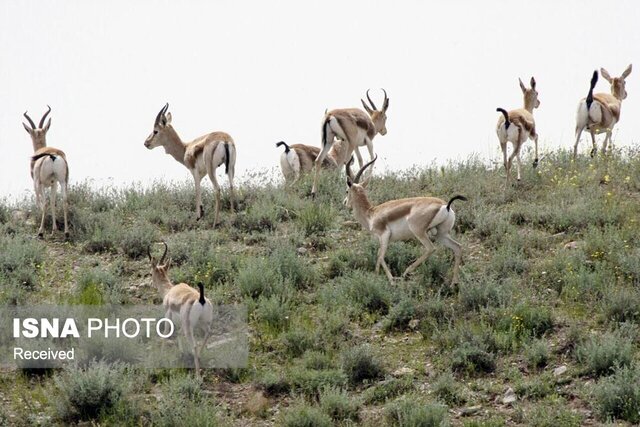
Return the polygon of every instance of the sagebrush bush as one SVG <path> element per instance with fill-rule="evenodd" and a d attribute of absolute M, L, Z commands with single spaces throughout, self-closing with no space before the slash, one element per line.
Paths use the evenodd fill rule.
<path fill-rule="evenodd" d="M 586 372 L 597 376 L 608 375 L 614 372 L 615 367 L 629 366 L 633 359 L 634 352 L 633 343 L 628 339 L 615 332 L 609 332 L 597 337 L 593 337 L 577 346 L 575 353 L 576 358 L 583 366 Z"/>
<path fill-rule="evenodd" d="M 452 356 L 452 369 L 456 372 L 471 374 L 486 373 L 493 372 L 496 368 L 496 358 L 494 354 L 486 350 L 485 346 L 471 342 L 466 342 L 454 349 Z"/>
<path fill-rule="evenodd" d="M 44 259 L 44 248 L 41 243 L 33 239 L 28 239 L 20 236 L 0 236 L 0 280 L 4 286 L 19 287 L 27 290 L 35 288 L 38 284 L 38 272 Z"/>
<path fill-rule="evenodd" d="M 266 395 L 273 396 L 289 393 L 291 386 L 289 382 L 282 373 L 278 372 L 271 371 L 267 371 L 256 381 L 258 387 L 264 391 Z"/>
<path fill-rule="evenodd" d="M 435 404 L 427 404 L 421 403 L 418 397 L 403 397 L 387 405 L 385 409 L 386 419 L 391 426 L 406 427 L 414 426 L 429 427 L 445 427 L 449 425 L 446 406 Z"/>
<path fill-rule="evenodd" d="M 578 427 L 582 425 L 583 417 L 578 411 L 572 410 L 565 404 L 552 402 L 548 402 L 543 408 L 536 408 L 527 415 L 528 425 L 532 427 Z"/>
<path fill-rule="evenodd" d="M 96 420 L 105 415 L 123 400 L 127 398 L 127 394 L 131 386 L 131 380 L 125 372 L 124 367 L 120 365 L 111 365 L 101 362 L 97 362 L 84 369 L 71 367 L 66 369 L 55 377 L 56 391 L 54 403 L 58 418 L 67 422 L 74 422 L 86 420 Z"/>
<path fill-rule="evenodd" d="M 509 296 L 504 284 L 498 284 L 494 278 L 479 278 L 476 280 L 463 282 L 460 287 L 458 298 L 463 309 L 467 311 L 479 310 L 485 308 L 499 307 L 506 303 Z"/>
<path fill-rule="evenodd" d="M 349 396 L 346 390 L 342 389 L 327 387 L 320 394 L 320 406 L 323 412 L 331 417 L 332 420 L 337 421 L 350 420 L 357 421 L 359 417 L 359 412 L 360 406 L 359 402 Z"/>
<path fill-rule="evenodd" d="M 330 356 L 323 352 L 311 350 L 312 351 L 306 351 L 303 356 L 303 364 L 305 368 L 310 369 L 322 370 L 325 369 L 330 369 L 334 367 L 334 365 Z"/>
<path fill-rule="evenodd" d="M 392 378 L 386 379 L 370 387 L 363 392 L 363 400 L 365 404 L 373 404 L 384 403 L 389 400 L 411 391 L 415 389 L 412 378 L 406 376 L 399 378 Z"/>
<path fill-rule="evenodd" d="M 368 344 L 346 348 L 341 354 L 341 368 L 351 383 L 355 385 L 368 380 L 375 380 L 384 376 L 385 370 L 382 364 L 373 350 Z"/>
<path fill-rule="evenodd" d="M 455 379 L 451 372 L 446 372 L 439 375 L 432 384 L 432 392 L 442 402 L 450 406 L 457 406 L 463 404 L 466 400 L 462 392 L 460 384 Z"/>
<path fill-rule="evenodd" d="M 543 340 L 534 340 L 529 344 L 525 346 L 525 356 L 529 367 L 534 369 L 541 368 L 547 365 L 549 358 L 549 353 L 547 343 Z"/>
<path fill-rule="evenodd" d="M 388 286 L 388 282 L 384 276 L 359 271 L 355 271 L 335 279 L 334 283 L 325 287 L 323 296 L 325 305 L 330 306 L 334 306 L 337 301 L 342 304 L 349 304 L 349 307 L 372 313 L 386 314 L 392 301 L 392 292 Z"/>
<path fill-rule="evenodd" d="M 416 316 L 417 312 L 416 306 L 414 302 L 407 298 L 403 298 L 396 305 L 392 306 L 383 322 L 383 327 L 385 331 L 399 330 L 403 330 L 407 329 L 410 322 Z"/>
<path fill-rule="evenodd" d="M 629 366 L 616 369 L 615 373 L 609 377 L 603 379 L 598 382 L 594 390 L 595 404 L 599 416 L 602 421 L 608 421 L 618 419 L 624 420 L 634 424 L 640 423 L 640 368 L 637 366 Z"/>
<path fill-rule="evenodd" d="M 242 295 L 257 298 L 261 296 L 270 297 L 278 289 L 282 288 L 284 280 L 282 276 L 268 258 L 251 258 L 246 261 L 244 266 L 239 269 L 236 282 Z"/>
<path fill-rule="evenodd" d="M 613 289 L 607 296 L 604 305 L 604 315 L 606 319 L 615 322 L 634 322 L 640 320 L 640 292 L 634 289 Z"/>
<path fill-rule="evenodd" d="M 270 328 L 275 331 L 282 331 L 288 326 L 291 313 L 288 303 L 279 296 L 274 295 L 269 297 L 261 297 L 258 302 L 258 306 L 256 310 L 256 315 L 259 320 L 264 323 Z"/>
<path fill-rule="evenodd" d="M 318 408 L 310 405 L 303 401 L 300 401 L 287 409 L 283 414 L 280 421 L 280 425 L 287 427 L 331 427 L 333 423 L 330 417 Z"/>
<path fill-rule="evenodd" d="M 318 370 L 312 369 L 308 369 L 301 367 L 294 367 L 288 373 L 287 377 L 293 391 L 311 398 L 317 399 L 323 389 L 330 387 L 344 388 L 347 384 L 347 378 L 345 374 L 339 370 L 335 369 Z"/>
<path fill-rule="evenodd" d="M 321 203 L 311 202 L 305 205 L 299 212 L 296 220 L 301 231 L 307 236 L 323 233 L 328 230 L 329 230 L 332 225 L 335 215 L 330 205 Z"/>

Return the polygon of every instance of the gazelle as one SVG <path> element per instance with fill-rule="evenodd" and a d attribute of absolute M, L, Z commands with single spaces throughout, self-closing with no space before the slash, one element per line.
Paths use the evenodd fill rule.
<path fill-rule="evenodd" d="M 576 117 L 576 139 L 574 147 L 574 159 L 577 155 L 577 151 L 580 138 L 582 132 L 585 128 L 590 132 L 593 146 L 591 153 L 592 158 L 597 152 L 597 147 L 595 138 L 595 134 L 606 133 L 601 153 L 605 154 L 608 145 L 611 141 L 612 130 L 620 118 L 622 100 L 626 99 L 627 95 L 625 86 L 626 84 L 625 80 L 632 71 L 632 65 L 630 64 L 620 77 L 611 78 L 609 73 L 603 68 L 600 69 L 602 75 L 611 85 L 611 94 L 605 93 L 593 93 L 598 77 L 597 71 L 594 71 L 591 81 L 590 89 L 587 96 L 580 101 Z"/>
<path fill-rule="evenodd" d="M 429 235 L 435 231 L 435 240 L 454 251 L 454 261 L 452 283 L 456 284 L 459 279 L 459 270 L 462 254 L 462 246 L 449 235 L 455 223 L 455 213 L 450 207 L 455 200 L 468 200 L 464 197 L 458 195 L 451 198 L 448 203 L 440 199 L 432 197 L 420 197 L 392 200 L 376 206 L 372 205 L 368 198 L 366 188 L 371 175 L 360 184 L 360 179 L 367 167 L 371 166 L 376 161 L 377 156 L 361 168 L 353 178 L 350 168 L 350 162 L 345 166 L 347 177 L 347 194 L 346 203 L 353 211 L 354 215 L 363 228 L 367 230 L 377 237 L 380 245 L 375 269 L 377 274 L 381 265 L 389 281 L 393 284 L 393 276 L 384 259 L 390 241 L 407 241 L 415 238 L 421 242 L 425 249 L 424 253 L 405 270 L 402 277 L 406 277 L 429 257 L 435 249 Z"/>
<path fill-rule="evenodd" d="M 214 187 L 215 193 L 215 210 L 214 227 L 218 222 L 221 190 L 215 175 L 216 169 L 223 164 L 229 180 L 230 191 L 231 211 L 234 212 L 234 203 L 235 197 L 233 180 L 235 171 L 236 153 L 235 143 L 229 134 L 222 132 L 213 132 L 202 136 L 188 143 L 183 142 L 171 124 L 172 117 L 170 112 L 167 112 L 168 102 L 156 116 L 152 132 L 147 138 L 144 144 L 149 150 L 159 146 L 163 146 L 167 154 L 171 155 L 174 159 L 188 168 L 194 178 L 196 197 L 196 219 L 201 219 L 204 215 L 204 208 L 201 201 L 201 181 L 204 176 L 208 175 Z"/>
<path fill-rule="evenodd" d="M 349 145 L 343 160 L 345 165 L 355 150 L 360 168 L 364 162 L 358 150 L 359 146 L 367 146 L 371 160 L 374 156 L 372 140 L 377 134 L 386 135 L 386 114 L 389 104 L 389 99 L 386 92 L 383 88 L 384 96 L 382 110 L 378 110 L 369 95 L 369 89 L 366 94 L 370 106 L 361 98 L 361 102 L 367 113 L 357 108 L 335 109 L 325 113 L 322 125 L 322 138 L 321 142 L 322 148 L 315 161 L 315 172 L 312 190 L 312 197 L 316 194 L 319 169 L 332 146 L 336 137 Z"/>
<path fill-rule="evenodd" d="M 280 157 L 280 161 L 281 169 L 286 181 L 291 184 L 297 182 L 301 175 L 306 174 L 312 171 L 315 160 L 320 152 L 320 148 L 302 144 L 298 144 L 288 145 L 285 141 L 276 142 L 277 147 L 284 146 L 285 150 Z M 328 169 L 335 169 L 345 164 L 343 159 L 349 146 L 344 141 L 338 140 L 332 146 L 321 166 Z"/>
<path fill-rule="evenodd" d="M 45 123 L 46 119 L 52 108 L 48 106 L 48 110 L 42 117 L 37 127 L 26 111 L 23 115 L 30 124 L 22 123 L 31 138 L 34 152 L 30 164 L 30 172 L 33 180 L 36 197 L 36 201 L 42 212 L 41 222 L 38 232 L 38 237 L 43 238 L 47 202 L 45 195 L 45 189 L 50 187 L 50 196 L 52 223 L 52 234 L 57 230 L 56 213 L 56 202 L 57 184 L 60 183 L 63 204 L 64 226 L 65 239 L 69 237 L 68 222 L 68 186 L 69 170 L 65 152 L 56 148 L 46 146 L 46 135 L 51 125 L 51 118 Z"/>
<path fill-rule="evenodd" d="M 517 158 L 517 179 L 520 180 L 521 176 L 520 170 L 521 166 L 520 151 L 523 143 L 530 139 L 534 140 L 535 146 L 535 155 L 533 167 L 536 168 L 539 160 L 538 153 L 538 135 L 535 128 L 535 122 L 532 111 L 540 106 L 535 78 L 531 77 L 530 83 L 531 87 L 527 89 L 519 78 L 519 84 L 524 96 L 524 107 L 520 109 L 512 110 L 508 112 L 500 107 L 496 110 L 502 114 L 497 123 L 496 132 L 499 139 L 503 156 L 504 165 L 506 170 L 507 182 L 510 180 L 510 172 L 514 156 Z M 512 142 L 513 148 L 511 155 L 507 158 L 507 148 L 508 142 Z"/>
<path fill-rule="evenodd" d="M 201 352 L 205 347 L 211 332 L 211 326 L 213 319 L 213 307 L 209 299 L 204 296 L 204 284 L 198 283 L 199 292 L 185 283 L 173 284 L 169 278 L 168 273 L 171 261 L 165 261 L 168 250 L 167 244 L 162 242 L 165 248 L 160 260 L 156 260 L 152 255 L 149 247 L 147 251 L 151 266 L 152 284 L 157 289 L 162 300 L 165 311 L 165 317 L 174 321 L 179 319 L 183 331 L 193 354 L 196 374 L 199 375 L 200 367 L 199 360 Z M 195 328 L 203 328 L 205 333 L 201 346 L 197 347 L 194 335 Z"/>

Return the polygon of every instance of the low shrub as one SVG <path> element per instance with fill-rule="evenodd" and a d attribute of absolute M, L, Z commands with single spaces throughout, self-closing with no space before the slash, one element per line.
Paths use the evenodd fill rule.
<path fill-rule="evenodd" d="M 613 333 L 609 332 L 599 337 L 594 337 L 577 346 L 575 353 L 576 358 L 584 367 L 586 373 L 598 376 L 613 374 L 615 367 L 621 367 L 630 365 L 633 359 L 634 350 L 632 342 L 628 339 L 623 337 L 618 333 Z"/>
<path fill-rule="evenodd" d="M 375 356 L 371 347 L 365 344 L 360 346 L 350 347 L 344 350 L 341 354 L 341 368 L 349 380 L 351 384 L 356 385 L 365 381 L 378 379 L 384 376 L 385 370 L 378 358 Z"/>
<path fill-rule="evenodd" d="M 404 397 L 387 405 L 385 412 L 386 419 L 391 426 L 406 427 L 414 426 L 429 427 L 444 427 L 449 425 L 446 406 L 435 404 L 427 404 L 421 403 L 417 397 Z"/>
<path fill-rule="evenodd" d="M 329 415 L 325 414 L 318 408 L 301 401 L 297 403 L 285 410 L 279 424 L 285 427 L 331 427 L 333 423 Z"/>
<path fill-rule="evenodd" d="M 337 421 L 341 421 L 348 420 L 357 421 L 359 417 L 360 404 L 355 399 L 351 398 L 347 392 L 343 389 L 331 388 L 325 388 L 320 395 L 320 406 L 323 412 L 331 417 L 332 420 Z"/>
<path fill-rule="evenodd" d="M 610 421 L 616 419 L 624 420 L 634 424 L 640 423 L 640 368 L 637 366 L 628 366 L 617 369 L 612 376 L 603 379 L 598 382 L 594 390 L 595 406 L 601 420 L 604 421 Z"/>

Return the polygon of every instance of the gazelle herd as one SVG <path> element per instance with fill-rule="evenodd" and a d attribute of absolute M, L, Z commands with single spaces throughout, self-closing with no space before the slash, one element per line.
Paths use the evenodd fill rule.
<path fill-rule="evenodd" d="M 348 108 L 325 111 L 321 126 L 321 145 L 317 147 L 280 141 L 275 146 L 285 146 L 280 158 L 282 172 L 289 186 L 295 184 L 303 174 L 314 173 L 311 194 L 315 198 L 320 168 L 335 169 L 345 167 L 347 190 L 346 204 L 353 212 L 354 218 L 380 242 L 375 270 L 382 268 L 391 283 L 395 280 L 385 261 L 385 254 L 390 242 L 417 239 L 424 247 L 424 252 L 403 273 L 404 278 L 427 260 L 434 250 L 433 239 L 454 252 L 452 283 L 458 282 L 463 247 L 450 236 L 455 222 L 455 214 L 451 206 L 455 200 L 468 200 L 458 194 L 447 201 L 432 197 L 417 197 L 387 201 L 374 206 L 366 195 L 376 157 L 372 143 L 377 134 L 385 136 L 389 97 L 383 88 L 384 98 L 379 110 L 366 90 L 367 103 L 361 99 L 364 111 L 358 108 Z M 214 227 L 219 221 L 221 189 L 216 177 L 216 169 L 223 165 L 229 181 L 231 212 L 235 209 L 234 175 L 236 162 L 236 148 L 233 138 L 227 133 L 218 131 L 206 134 L 190 142 L 183 142 L 172 125 L 172 117 L 167 103 L 156 115 L 152 131 L 143 144 L 149 150 L 162 146 L 166 152 L 190 171 L 195 183 L 195 218 L 199 221 L 205 214 L 201 194 L 201 178 L 208 176 L 215 190 Z M 25 111 L 24 127 L 31 137 L 33 149 L 30 166 L 38 206 L 42 212 L 38 236 L 43 237 L 46 212 L 45 188 L 50 188 L 53 233 L 57 228 L 55 217 L 56 189 L 60 183 L 63 204 L 65 237 L 69 237 L 68 216 L 68 190 L 69 169 L 65 152 L 47 145 L 46 137 L 51 125 L 50 106 L 37 126 Z M 174 315 L 180 318 L 198 369 L 198 355 L 205 345 L 212 316 L 211 303 L 204 296 L 203 286 L 198 291 L 184 283 L 173 285 L 168 276 L 169 261 L 165 261 L 167 250 L 165 242 L 165 251 L 159 262 L 150 255 L 153 285 L 159 290 L 168 317 Z M 595 135 L 606 133 L 602 148 L 603 155 L 611 142 L 612 130 L 620 119 L 621 103 L 627 96 L 625 81 L 633 69 L 630 64 L 619 77 L 613 77 L 602 67 L 599 74 L 611 85 L 610 93 L 593 93 L 598 79 L 598 72 L 594 70 L 588 95 L 579 102 L 576 118 L 576 137 L 573 153 L 575 159 L 581 134 L 585 129 L 590 133 L 593 145 L 591 157 L 597 153 Z M 509 184 L 513 159 L 517 161 L 517 180 L 521 179 L 521 148 L 529 138 L 533 141 L 535 149 L 533 168 L 539 163 L 538 136 L 533 112 L 540 104 L 535 77 L 531 77 L 529 87 L 519 80 L 524 99 L 522 108 L 511 110 L 496 108 L 501 114 L 495 128 L 503 155 L 506 178 Z M 203 325 L 207 331 L 204 342 L 198 350 L 193 335 L 193 327 Z M 364 163 L 358 147 L 367 146 L 371 161 Z M 354 151 L 360 168 L 354 177 L 351 171 Z M 514 146 L 509 156 L 508 151 L 509 141 Z"/>

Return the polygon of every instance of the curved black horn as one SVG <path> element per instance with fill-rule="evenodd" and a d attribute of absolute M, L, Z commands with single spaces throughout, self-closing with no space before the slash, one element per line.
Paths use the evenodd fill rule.
<path fill-rule="evenodd" d="M 36 127 L 34 123 L 30 117 L 29 118 L 28 114 L 26 110 L 25 113 L 23 115 L 27 120 L 31 126 L 33 128 L 31 129 L 36 129 Z"/>
<path fill-rule="evenodd" d="M 164 115 L 168 108 L 169 104 L 167 102 L 156 116 L 155 124 L 158 124 L 162 116 Z"/>
<path fill-rule="evenodd" d="M 46 118 L 51 111 L 51 107 L 48 105 L 47 104 L 48 110 L 42 117 L 39 123 L 39 128 L 43 128 L 44 123 Z"/>
<path fill-rule="evenodd" d="M 354 179 L 355 184 L 356 183 L 359 183 L 360 178 L 365 170 L 374 163 L 377 159 L 377 154 L 371 161 L 367 163 L 359 170 Z"/>
<path fill-rule="evenodd" d="M 389 102 L 389 98 L 388 97 L 385 89 L 383 88 L 380 89 L 384 92 L 385 99 L 384 97 L 383 106 L 383 110 L 386 110 L 388 107 Z"/>
<path fill-rule="evenodd" d="M 377 111 L 377 108 L 374 103 L 371 99 L 369 95 L 369 88 L 366 93 L 367 98 L 369 102 L 375 111 L 376 109 Z"/>
<path fill-rule="evenodd" d="M 353 155 L 345 165 L 345 172 L 348 178 L 349 177 L 353 182 L 353 174 L 351 169 L 351 165 L 354 161 Z"/>
<path fill-rule="evenodd" d="M 164 252 L 159 262 L 159 264 L 162 264 L 164 261 L 168 251 L 168 246 L 165 241 L 160 242 L 165 246 Z"/>

